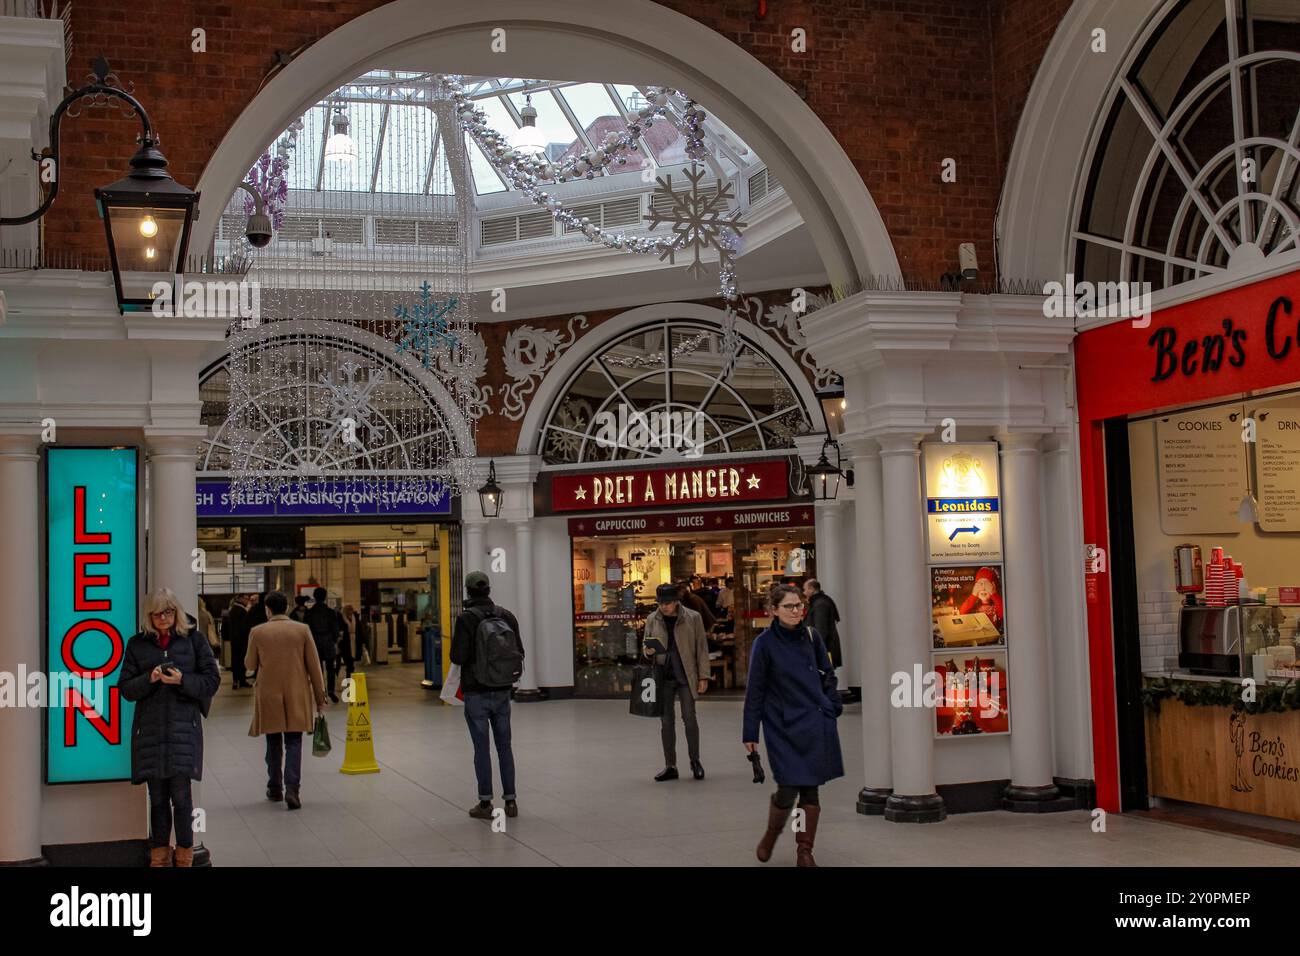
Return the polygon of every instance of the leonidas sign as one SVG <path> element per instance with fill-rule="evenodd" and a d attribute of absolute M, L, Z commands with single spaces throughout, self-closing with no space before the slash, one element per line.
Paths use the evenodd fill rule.
<path fill-rule="evenodd" d="M 704 503 L 710 504 L 781 499 L 787 497 L 787 463 L 783 460 L 672 467 L 638 471 L 609 471 L 597 473 L 561 473 L 552 478 L 552 504 L 555 511 L 601 510 Z"/>

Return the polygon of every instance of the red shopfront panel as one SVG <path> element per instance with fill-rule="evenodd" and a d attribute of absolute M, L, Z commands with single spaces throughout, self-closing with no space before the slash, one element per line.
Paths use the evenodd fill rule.
<path fill-rule="evenodd" d="M 1144 328 L 1127 319 L 1082 333 L 1075 341 L 1082 483 L 1082 512 L 1085 542 L 1109 551 L 1104 421 L 1169 407 L 1214 401 L 1241 393 L 1279 387 L 1300 381 L 1300 274 L 1299 270 L 1158 311 Z M 1110 812 L 1120 810 L 1110 563 L 1104 571 L 1086 575 L 1086 592 L 1095 770 L 1098 805 Z"/>

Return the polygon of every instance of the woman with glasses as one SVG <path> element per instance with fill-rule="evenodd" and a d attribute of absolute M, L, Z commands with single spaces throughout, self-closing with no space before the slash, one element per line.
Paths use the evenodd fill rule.
<path fill-rule="evenodd" d="M 174 862 L 177 867 L 193 866 L 193 845 L 191 780 L 202 779 L 203 736 L 201 719 L 220 683 L 220 673 L 207 640 L 197 631 L 173 592 L 163 587 L 147 595 L 142 607 L 143 629 L 128 641 L 118 683 L 123 699 L 136 702 L 132 733 L 132 784 L 146 783 L 150 802 L 150 867 L 172 866 L 171 833 L 174 821 L 176 836 Z"/>
<path fill-rule="evenodd" d="M 836 722 L 843 709 L 836 687 L 835 676 L 821 635 L 803 624 L 805 606 L 801 590 L 791 584 L 773 586 L 768 600 L 775 613 L 774 624 L 758 636 L 752 646 L 744 710 L 742 741 L 750 754 L 757 750 L 761 726 L 772 774 L 779 788 L 771 799 L 766 830 L 755 852 L 761 863 L 770 859 L 776 840 L 790 815 L 797 795 L 804 816 L 802 830 L 796 826 L 797 866 L 814 867 L 813 851 L 820 811 L 818 786 L 844 774 Z"/>

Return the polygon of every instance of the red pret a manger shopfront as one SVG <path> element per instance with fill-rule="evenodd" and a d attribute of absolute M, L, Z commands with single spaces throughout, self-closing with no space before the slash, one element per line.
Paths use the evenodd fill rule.
<path fill-rule="evenodd" d="M 764 600 L 769 587 L 784 580 L 799 583 L 814 574 L 813 502 L 791 493 L 789 459 L 748 459 L 693 462 L 688 459 L 671 466 L 557 473 L 550 479 L 551 512 L 579 514 L 568 521 L 573 569 L 575 696 L 614 697 L 629 694 L 632 667 L 637 659 L 644 620 L 654 608 L 657 585 L 693 579 L 715 622 L 709 634 L 714 691 L 738 690 L 744 686 L 749 646 L 772 618 Z"/>

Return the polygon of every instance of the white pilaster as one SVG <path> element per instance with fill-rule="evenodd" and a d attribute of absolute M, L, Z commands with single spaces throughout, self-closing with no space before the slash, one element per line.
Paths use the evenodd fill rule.
<path fill-rule="evenodd" d="M 197 532 L 195 496 L 195 461 L 197 444 L 206 434 L 205 429 L 146 428 L 149 476 L 149 561 L 147 591 L 165 587 L 175 592 L 184 608 L 197 616 L 197 576 L 193 569 Z"/>
<path fill-rule="evenodd" d="M 535 615 L 530 610 L 536 607 L 534 595 L 533 543 L 531 519 L 512 521 L 515 534 L 515 561 L 519 577 L 518 588 L 519 605 L 516 609 L 516 616 L 520 621 L 520 638 L 524 648 L 525 658 L 523 672 L 517 686 L 517 691 L 528 693 L 537 692 L 536 665 Z"/>
<path fill-rule="evenodd" d="M 918 675 L 930 672 L 929 602 L 925 575 L 919 459 L 921 434 L 893 434 L 879 437 L 882 470 L 885 583 L 886 600 L 884 604 L 888 633 L 887 667 L 890 675 L 905 674 L 910 687 Z M 927 822 L 944 819 L 943 801 L 935 791 L 933 736 L 934 714 L 931 708 L 913 705 L 910 699 L 907 706 L 890 707 L 890 750 L 893 763 L 893 793 L 886 799 L 885 818 L 897 822 Z"/>
<path fill-rule="evenodd" d="M 1039 801 L 1055 799 L 1059 795 L 1052 781 L 1052 733 L 1048 655 L 1048 624 L 1043 595 L 1045 581 L 1040 519 L 1041 498 L 1039 434 L 1000 432 L 1002 465 L 1004 546 L 1007 592 L 1009 678 L 1015 684 L 1012 707 L 1011 760 L 1012 780 L 1006 794 L 1011 801 Z"/>
<path fill-rule="evenodd" d="M 874 441 L 846 437 L 844 443 L 852 456 L 855 476 L 854 523 L 858 560 L 854 570 L 852 591 L 854 623 L 852 639 L 858 671 L 855 676 L 862 693 L 862 725 L 864 764 L 864 784 L 856 807 L 860 813 L 875 815 L 883 813 L 886 800 L 893 788 L 893 771 L 891 757 L 891 728 L 889 649 L 884 575 L 886 566 L 883 536 L 882 476 L 879 450 Z"/>
<path fill-rule="evenodd" d="M 462 565 L 466 574 L 475 570 L 486 571 L 485 562 L 484 539 L 486 521 L 465 515 L 465 509 L 478 509 L 477 494 L 472 500 L 464 498 L 462 512 L 462 528 L 463 554 Z M 460 583 L 454 585 L 459 587 Z"/>
<path fill-rule="evenodd" d="M 29 674 L 41 670 L 41 646 L 40 565 L 38 467 L 39 427 L 7 426 L 0 434 L 0 529 L 0 606 L 6 609 L 0 620 L 0 670 L 16 675 L 22 665 Z M 41 856 L 42 737 L 41 710 L 29 707 L 0 707 L 0 805 L 4 822 L 0 827 L 0 864 L 39 860 Z M 17 693 L 25 695 L 25 688 L 20 686 Z"/>
<path fill-rule="evenodd" d="M 1085 619 L 1084 574 L 1079 560 L 1083 552 L 1082 515 L 1078 506 L 1080 477 L 1074 434 L 1049 435 L 1044 442 L 1044 506 L 1048 571 L 1049 664 L 1052 677 L 1051 694 L 1054 740 L 1054 767 L 1058 776 L 1073 779 L 1089 779 L 1092 774 L 1091 705 L 1088 682 L 1077 677 L 1088 672 L 1088 646 Z"/>

